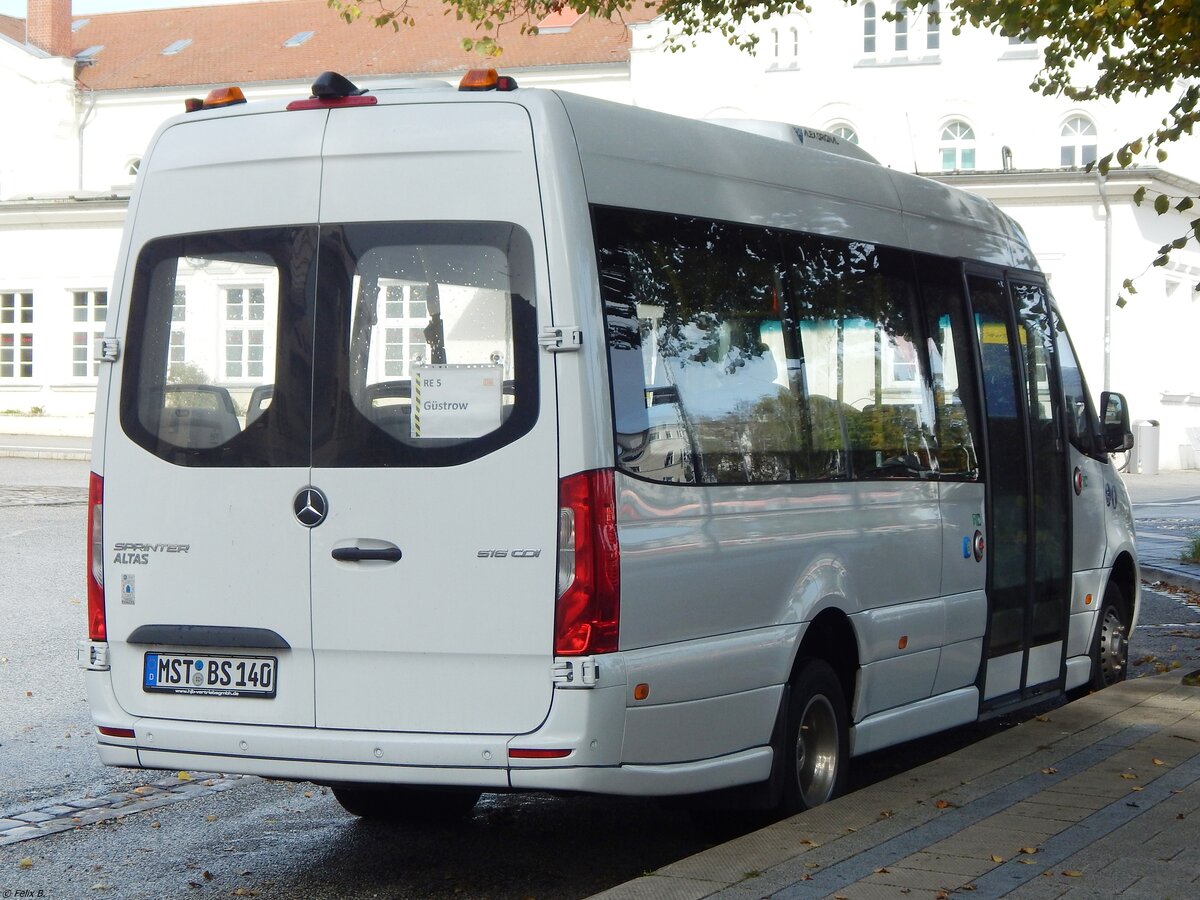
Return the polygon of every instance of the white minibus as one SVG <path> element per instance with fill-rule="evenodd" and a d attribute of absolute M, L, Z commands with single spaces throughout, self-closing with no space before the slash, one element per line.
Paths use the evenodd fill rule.
<path fill-rule="evenodd" d="M 984 199 L 881 166 L 857 147 L 814 129 L 699 122 L 556 91 L 525 89 L 485 71 L 455 88 L 425 82 L 364 91 L 328 72 L 302 100 L 246 103 L 237 89 L 219 90 L 161 126 L 143 160 L 129 211 L 103 345 L 89 506 L 88 639 L 79 646 L 102 761 L 115 766 L 247 773 L 328 784 L 348 811 L 370 817 L 461 815 L 485 792 L 538 790 L 667 796 L 733 790 L 787 814 L 825 802 L 843 790 L 851 757 L 1123 677 L 1140 586 L 1129 499 L 1109 456 L 1132 445 L 1122 396 L 1091 396 L 1049 289 L 1020 228 Z"/>

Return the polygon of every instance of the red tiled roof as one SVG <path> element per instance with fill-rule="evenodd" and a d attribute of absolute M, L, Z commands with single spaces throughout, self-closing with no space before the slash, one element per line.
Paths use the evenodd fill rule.
<path fill-rule="evenodd" d="M 365 18 L 348 25 L 322 0 L 276 0 L 269 2 L 92 15 L 74 34 L 75 54 L 100 45 L 92 66 L 80 70 L 79 80 L 92 89 L 103 90 L 296 80 L 310 78 L 328 69 L 352 78 L 425 73 L 451 73 L 485 65 L 508 69 L 628 61 L 630 38 L 625 24 L 586 17 L 564 34 L 522 35 L 518 23 L 504 27 L 499 37 L 505 53 L 494 62 L 461 49 L 461 38 L 475 34 L 470 24 L 444 14 L 444 6 L 415 0 L 408 10 L 418 23 L 412 27 L 373 27 Z M 193 42 L 175 55 L 164 56 L 161 50 L 184 38 Z M 313 37 L 295 47 L 282 46 L 294 35 L 314 31 Z M 627 22 L 648 21 L 653 13 L 643 9 L 626 15 Z"/>
<path fill-rule="evenodd" d="M 25 26 L 25 20 L 4 15 L 0 15 L 0 35 L 3 35 L 20 44 L 24 44 L 26 31 Z"/>

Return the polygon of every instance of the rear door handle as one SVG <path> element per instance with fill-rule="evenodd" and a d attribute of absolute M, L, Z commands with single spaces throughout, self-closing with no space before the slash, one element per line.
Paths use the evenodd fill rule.
<path fill-rule="evenodd" d="M 396 562 L 400 561 L 402 557 L 402 552 L 398 547 L 376 548 L 341 547 L 332 549 L 332 558 L 337 561 L 350 562 L 371 561 Z"/>

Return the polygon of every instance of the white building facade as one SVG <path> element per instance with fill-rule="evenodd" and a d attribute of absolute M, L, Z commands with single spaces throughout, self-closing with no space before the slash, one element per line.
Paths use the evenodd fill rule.
<path fill-rule="evenodd" d="M 1193 467 L 1200 434 L 1200 369 L 1189 364 L 1200 329 L 1200 255 L 1194 242 L 1173 253 L 1167 267 L 1150 267 L 1158 247 L 1185 233 L 1192 216 L 1133 205 L 1138 188 L 1180 197 L 1200 193 L 1200 142 L 1192 138 L 1173 146 L 1165 164 L 1118 171 L 1102 182 L 1082 166 L 1157 126 L 1174 98 L 1167 96 L 1085 104 L 1040 96 L 1028 89 L 1041 67 L 1040 49 L 981 31 L 952 36 L 949 25 L 911 14 L 902 24 L 883 19 L 886 7 L 870 2 L 854 7 L 826 3 L 810 14 L 758 22 L 759 50 L 752 56 L 732 49 L 720 38 L 705 38 L 683 53 L 668 52 L 665 25 L 657 20 L 630 24 L 622 44 L 602 58 L 573 57 L 554 42 L 560 23 L 513 56 L 507 69 L 524 86 L 550 86 L 692 117 L 777 119 L 828 130 L 860 144 L 885 165 L 931 175 L 990 198 L 1023 224 L 1062 308 L 1095 395 L 1107 387 L 1127 394 L 1135 420 L 1157 420 L 1160 468 Z M 124 212 L 142 150 L 159 124 L 214 83 L 87 88 L 91 74 L 107 63 L 76 19 L 69 52 L 58 52 L 28 43 L 9 20 L 0 20 L 0 109 L 30 139 L 0 142 L 0 411 L 76 417 L 84 430 L 94 402 L 95 366 L 89 345 L 103 327 Z M 251 99 L 305 93 L 313 75 L 341 64 L 334 54 L 288 78 L 238 79 Z M 62 20 L 64 0 L 30 0 L 32 13 Z M 454 82 L 464 68 L 438 70 L 436 60 L 410 71 Z M 1136 278 L 1138 292 L 1123 309 L 1115 304 L 1125 278 Z M 367 74 L 345 71 L 365 86 L 388 73 L 377 67 Z"/>

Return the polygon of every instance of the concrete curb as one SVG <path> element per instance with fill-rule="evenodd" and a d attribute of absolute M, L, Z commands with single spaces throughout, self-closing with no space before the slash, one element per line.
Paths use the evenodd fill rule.
<path fill-rule="evenodd" d="M 1143 581 L 1150 582 L 1160 582 L 1180 588 L 1200 593 L 1200 575 L 1195 575 L 1175 569 L 1161 568 L 1142 564 L 1141 569 L 1141 576 Z"/>
<path fill-rule="evenodd" d="M 67 460 L 89 461 L 91 457 L 90 451 L 82 450 L 73 450 L 65 448 L 15 447 L 0 448 L 0 458 L 21 458 Z"/>

